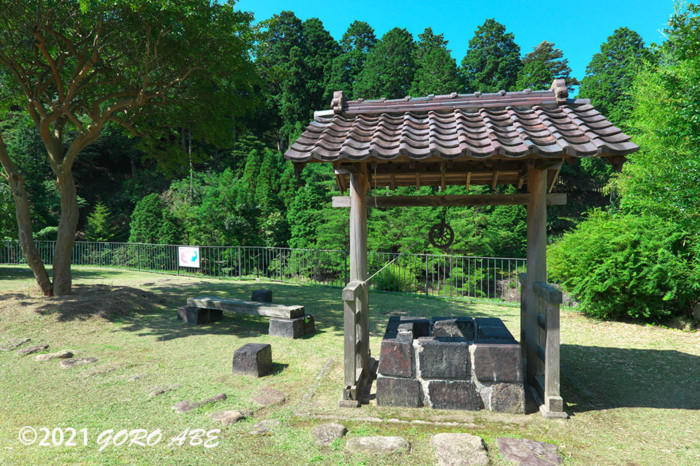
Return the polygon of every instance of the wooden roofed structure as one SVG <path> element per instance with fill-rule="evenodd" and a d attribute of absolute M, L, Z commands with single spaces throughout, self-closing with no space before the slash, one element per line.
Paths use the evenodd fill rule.
<path fill-rule="evenodd" d="M 627 154 L 639 149 L 628 136 L 610 122 L 584 99 L 569 99 L 565 81 L 557 78 L 548 91 L 533 91 L 439 95 L 415 98 L 346 101 L 342 92 L 335 92 L 330 110 L 316 111 L 313 120 L 284 155 L 300 167 L 307 163 L 331 162 L 340 191 L 349 191 L 349 197 L 333 198 L 334 207 L 350 207 L 350 282 L 343 292 L 345 311 L 345 388 L 342 398 L 349 404 L 357 403 L 363 384 L 371 381 L 369 363 L 367 260 L 367 207 L 523 204 L 527 206 L 527 275 L 523 283 L 521 313 L 521 345 L 528 383 L 540 386 L 543 413 L 555 416 L 564 411 L 559 390 L 558 305 L 554 316 L 540 298 L 557 299 L 551 292 L 535 292 L 546 285 L 546 205 L 566 203 L 564 194 L 550 194 L 563 163 L 585 157 L 603 157 L 619 169 Z M 368 197 L 370 187 L 437 186 L 443 189 L 448 185 L 514 186 L 521 192 L 514 194 L 403 196 Z M 542 324 L 548 311 L 556 328 Z M 543 380 L 538 380 L 540 368 Z"/>

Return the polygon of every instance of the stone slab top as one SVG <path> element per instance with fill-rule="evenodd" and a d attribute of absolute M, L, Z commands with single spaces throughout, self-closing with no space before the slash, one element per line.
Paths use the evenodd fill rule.
<path fill-rule="evenodd" d="M 298 305 L 289 306 L 285 305 L 247 301 L 229 298 L 223 298 L 211 296 L 200 296 L 187 299 L 187 306 L 206 309 L 220 310 L 226 312 L 230 312 L 243 313 L 277 318 L 292 319 L 304 316 L 304 306 Z"/>

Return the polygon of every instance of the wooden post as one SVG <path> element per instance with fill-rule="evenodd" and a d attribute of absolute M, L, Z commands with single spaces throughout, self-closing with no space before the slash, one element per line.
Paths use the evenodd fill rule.
<path fill-rule="evenodd" d="M 349 190 L 350 208 L 350 283 L 343 292 L 344 308 L 344 373 L 345 389 L 342 396 L 346 400 L 357 400 L 359 385 L 363 378 L 368 378 L 369 360 L 369 323 L 368 288 L 365 282 L 367 275 L 367 190 L 369 185 L 366 171 L 351 172 Z"/>
<path fill-rule="evenodd" d="M 527 354 L 525 361 L 526 366 L 527 382 L 533 385 L 536 384 L 535 377 L 536 344 L 535 337 L 537 333 L 537 308 L 535 304 L 534 287 L 534 282 L 546 282 L 546 205 L 547 173 L 546 169 L 537 169 L 534 164 L 529 164 L 527 172 L 527 185 L 530 198 L 527 207 L 527 266 L 526 289 L 521 291 L 526 292 L 525 320 L 525 342 Z"/>
<path fill-rule="evenodd" d="M 546 320 L 545 354 L 544 369 L 544 408 L 543 412 L 545 416 L 554 417 L 559 417 L 558 413 L 563 413 L 563 401 L 560 395 L 560 304 L 562 301 L 562 296 L 559 291 L 549 286 L 551 290 L 545 304 Z"/>

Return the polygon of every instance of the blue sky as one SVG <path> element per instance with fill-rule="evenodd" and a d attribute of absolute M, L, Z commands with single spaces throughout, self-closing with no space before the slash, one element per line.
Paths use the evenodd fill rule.
<path fill-rule="evenodd" d="M 508 32 L 513 32 L 523 55 L 545 39 L 553 43 L 564 52 L 575 77 L 583 78 L 587 64 L 608 36 L 618 27 L 626 26 L 638 32 L 648 44 L 663 41 L 662 31 L 673 10 L 674 0 L 586 0 L 579 2 L 545 2 L 518 0 L 465 1 L 447 0 L 415 1 L 340 1 L 318 0 L 295 1 L 285 0 L 242 0 L 237 3 L 239 9 L 253 12 L 258 22 L 284 10 L 291 10 L 303 20 L 313 17 L 320 18 L 333 37 L 339 40 L 350 23 L 356 19 L 365 21 L 373 27 L 378 37 L 394 27 L 404 27 L 415 37 L 430 25 L 435 33 L 443 33 L 449 42 L 448 46 L 459 65 L 466 52 L 468 42 L 478 25 L 491 16 L 505 25 Z"/>

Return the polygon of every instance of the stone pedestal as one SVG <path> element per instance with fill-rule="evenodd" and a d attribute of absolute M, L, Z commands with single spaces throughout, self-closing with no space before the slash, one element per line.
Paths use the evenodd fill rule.
<path fill-rule="evenodd" d="M 272 290 L 260 289 L 252 291 L 251 300 L 252 301 L 270 303 L 272 302 Z"/>
<path fill-rule="evenodd" d="M 271 344 L 249 343 L 234 351 L 233 360 L 233 373 L 241 373 L 258 377 L 264 376 L 270 373 L 272 369 Z"/>
<path fill-rule="evenodd" d="M 222 320 L 223 316 L 223 312 L 221 310 L 209 309 L 205 309 L 187 306 L 178 308 L 178 318 L 186 323 L 193 324 L 203 324 Z"/>
<path fill-rule="evenodd" d="M 278 336 L 296 339 L 315 333 L 315 325 L 313 316 L 309 315 L 305 315 L 305 316 L 293 319 L 271 318 L 269 321 L 269 326 L 268 331 L 269 335 Z"/>

